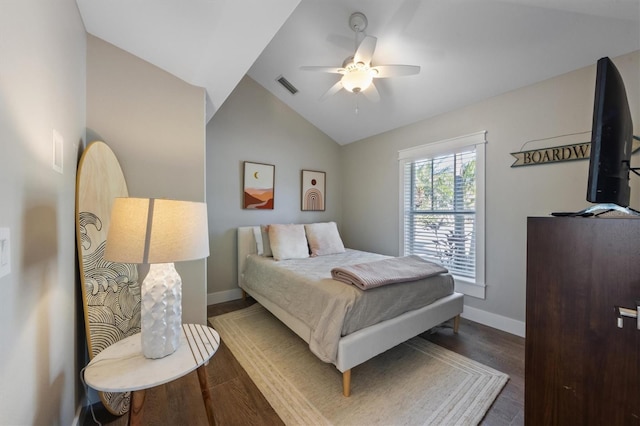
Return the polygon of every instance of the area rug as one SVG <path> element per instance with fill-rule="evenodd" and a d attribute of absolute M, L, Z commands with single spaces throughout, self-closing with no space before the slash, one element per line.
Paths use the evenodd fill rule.
<path fill-rule="evenodd" d="M 508 379 L 507 375 L 429 342 L 418 336 L 352 369 L 352 394 L 349 398 L 342 396 L 342 374 L 331 364 L 323 363 L 310 352 L 307 344 L 258 303 L 247 308 L 208 319 L 225 343 L 286 425 L 474 425 L 479 423 Z"/>

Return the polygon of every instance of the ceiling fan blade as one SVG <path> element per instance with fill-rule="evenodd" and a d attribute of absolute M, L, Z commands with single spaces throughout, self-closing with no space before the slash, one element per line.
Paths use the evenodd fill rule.
<path fill-rule="evenodd" d="M 379 92 L 378 91 L 374 84 L 373 83 L 366 89 L 360 93 L 364 94 L 367 99 L 372 102 L 379 102 L 380 98 Z"/>
<path fill-rule="evenodd" d="M 345 69 L 340 67 L 322 66 L 301 66 L 300 69 L 303 70 L 309 71 L 324 72 L 329 73 L 344 74 L 345 70 Z"/>
<path fill-rule="evenodd" d="M 377 70 L 377 74 L 373 75 L 374 78 L 383 78 L 403 76 L 418 74 L 420 71 L 420 66 L 406 65 L 380 65 L 372 68 L 373 70 Z"/>
<path fill-rule="evenodd" d="M 372 57 L 374 53 L 377 41 L 377 38 L 372 36 L 365 36 L 358 47 L 354 55 L 354 63 L 362 62 L 366 65 L 370 64 Z"/>
<path fill-rule="evenodd" d="M 327 98 L 333 95 L 343 88 L 341 81 L 339 81 L 330 88 L 321 96 L 319 100 L 323 101 Z"/>

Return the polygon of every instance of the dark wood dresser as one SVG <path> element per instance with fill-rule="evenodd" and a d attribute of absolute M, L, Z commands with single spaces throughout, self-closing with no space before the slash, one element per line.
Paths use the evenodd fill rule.
<path fill-rule="evenodd" d="M 624 314 L 637 313 L 640 296 L 640 219 L 623 218 L 533 217 L 528 219 L 527 230 L 526 347 L 525 352 L 525 424 L 529 426 L 550 425 L 640 425 L 640 332 L 637 319 L 626 315 L 618 319 L 620 307 L 631 309 Z"/>

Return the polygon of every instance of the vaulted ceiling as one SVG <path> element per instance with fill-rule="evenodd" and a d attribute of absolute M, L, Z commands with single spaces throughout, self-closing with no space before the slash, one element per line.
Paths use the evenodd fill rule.
<path fill-rule="evenodd" d="M 77 0 L 87 31 L 189 82 L 206 88 L 209 102 L 207 110 L 210 119 L 243 76 L 247 74 L 339 144 L 345 144 L 421 120 L 558 75 L 593 64 L 602 56 L 613 57 L 640 49 L 640 0 L 221 0 Z M 320 101 L 323 94 L 339 80 L 340 75 L 300 70 L 301 66 L 322 65 L 339 67 L 355 50 L 355 34 L 349 26 L 349 16 L 354 12 L 365 13 L 368 23 L 365 33 L 378 38 L 371 65 L 408 64 L 422 67 L 418 75 L 373 80 L 381 97 L 378 103 L 342 90 Z M 298 91 L 294 96 L 276 81 L 284 76 Z"/>
<path fill-rule="evenodd" d="M 147 61 L 193 85 L 204 87 L 207 91 L 207 119 L 211 117 L 229 95 L 301 0 L 76 0 L 87 32 Z"/>

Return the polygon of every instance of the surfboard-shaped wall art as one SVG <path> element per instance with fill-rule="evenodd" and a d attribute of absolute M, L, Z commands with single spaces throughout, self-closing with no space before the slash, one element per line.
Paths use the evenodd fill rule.
<path fill-rule="evenodd" d="M 90 359 L 112 344 L 141 330 L 140 319 L 140 286 L 138 280 L 137 265 L 109 262 L 103 258 L 109 226 L 109 221 L 113 200 L 117 197 L 128 197 L 128 192 L 124 176 L 115 154 L 104 142 L 97 141 L 91 143 L 83 153 L 78 166 L 76 188 L 76 233 L 84 309 L 85 325 Z M 122 393 L 99 392 L 101 400 L 107 409 L 113 414 L 120 415 L 128 413 L 130 404 L 130 392 Z"/>

